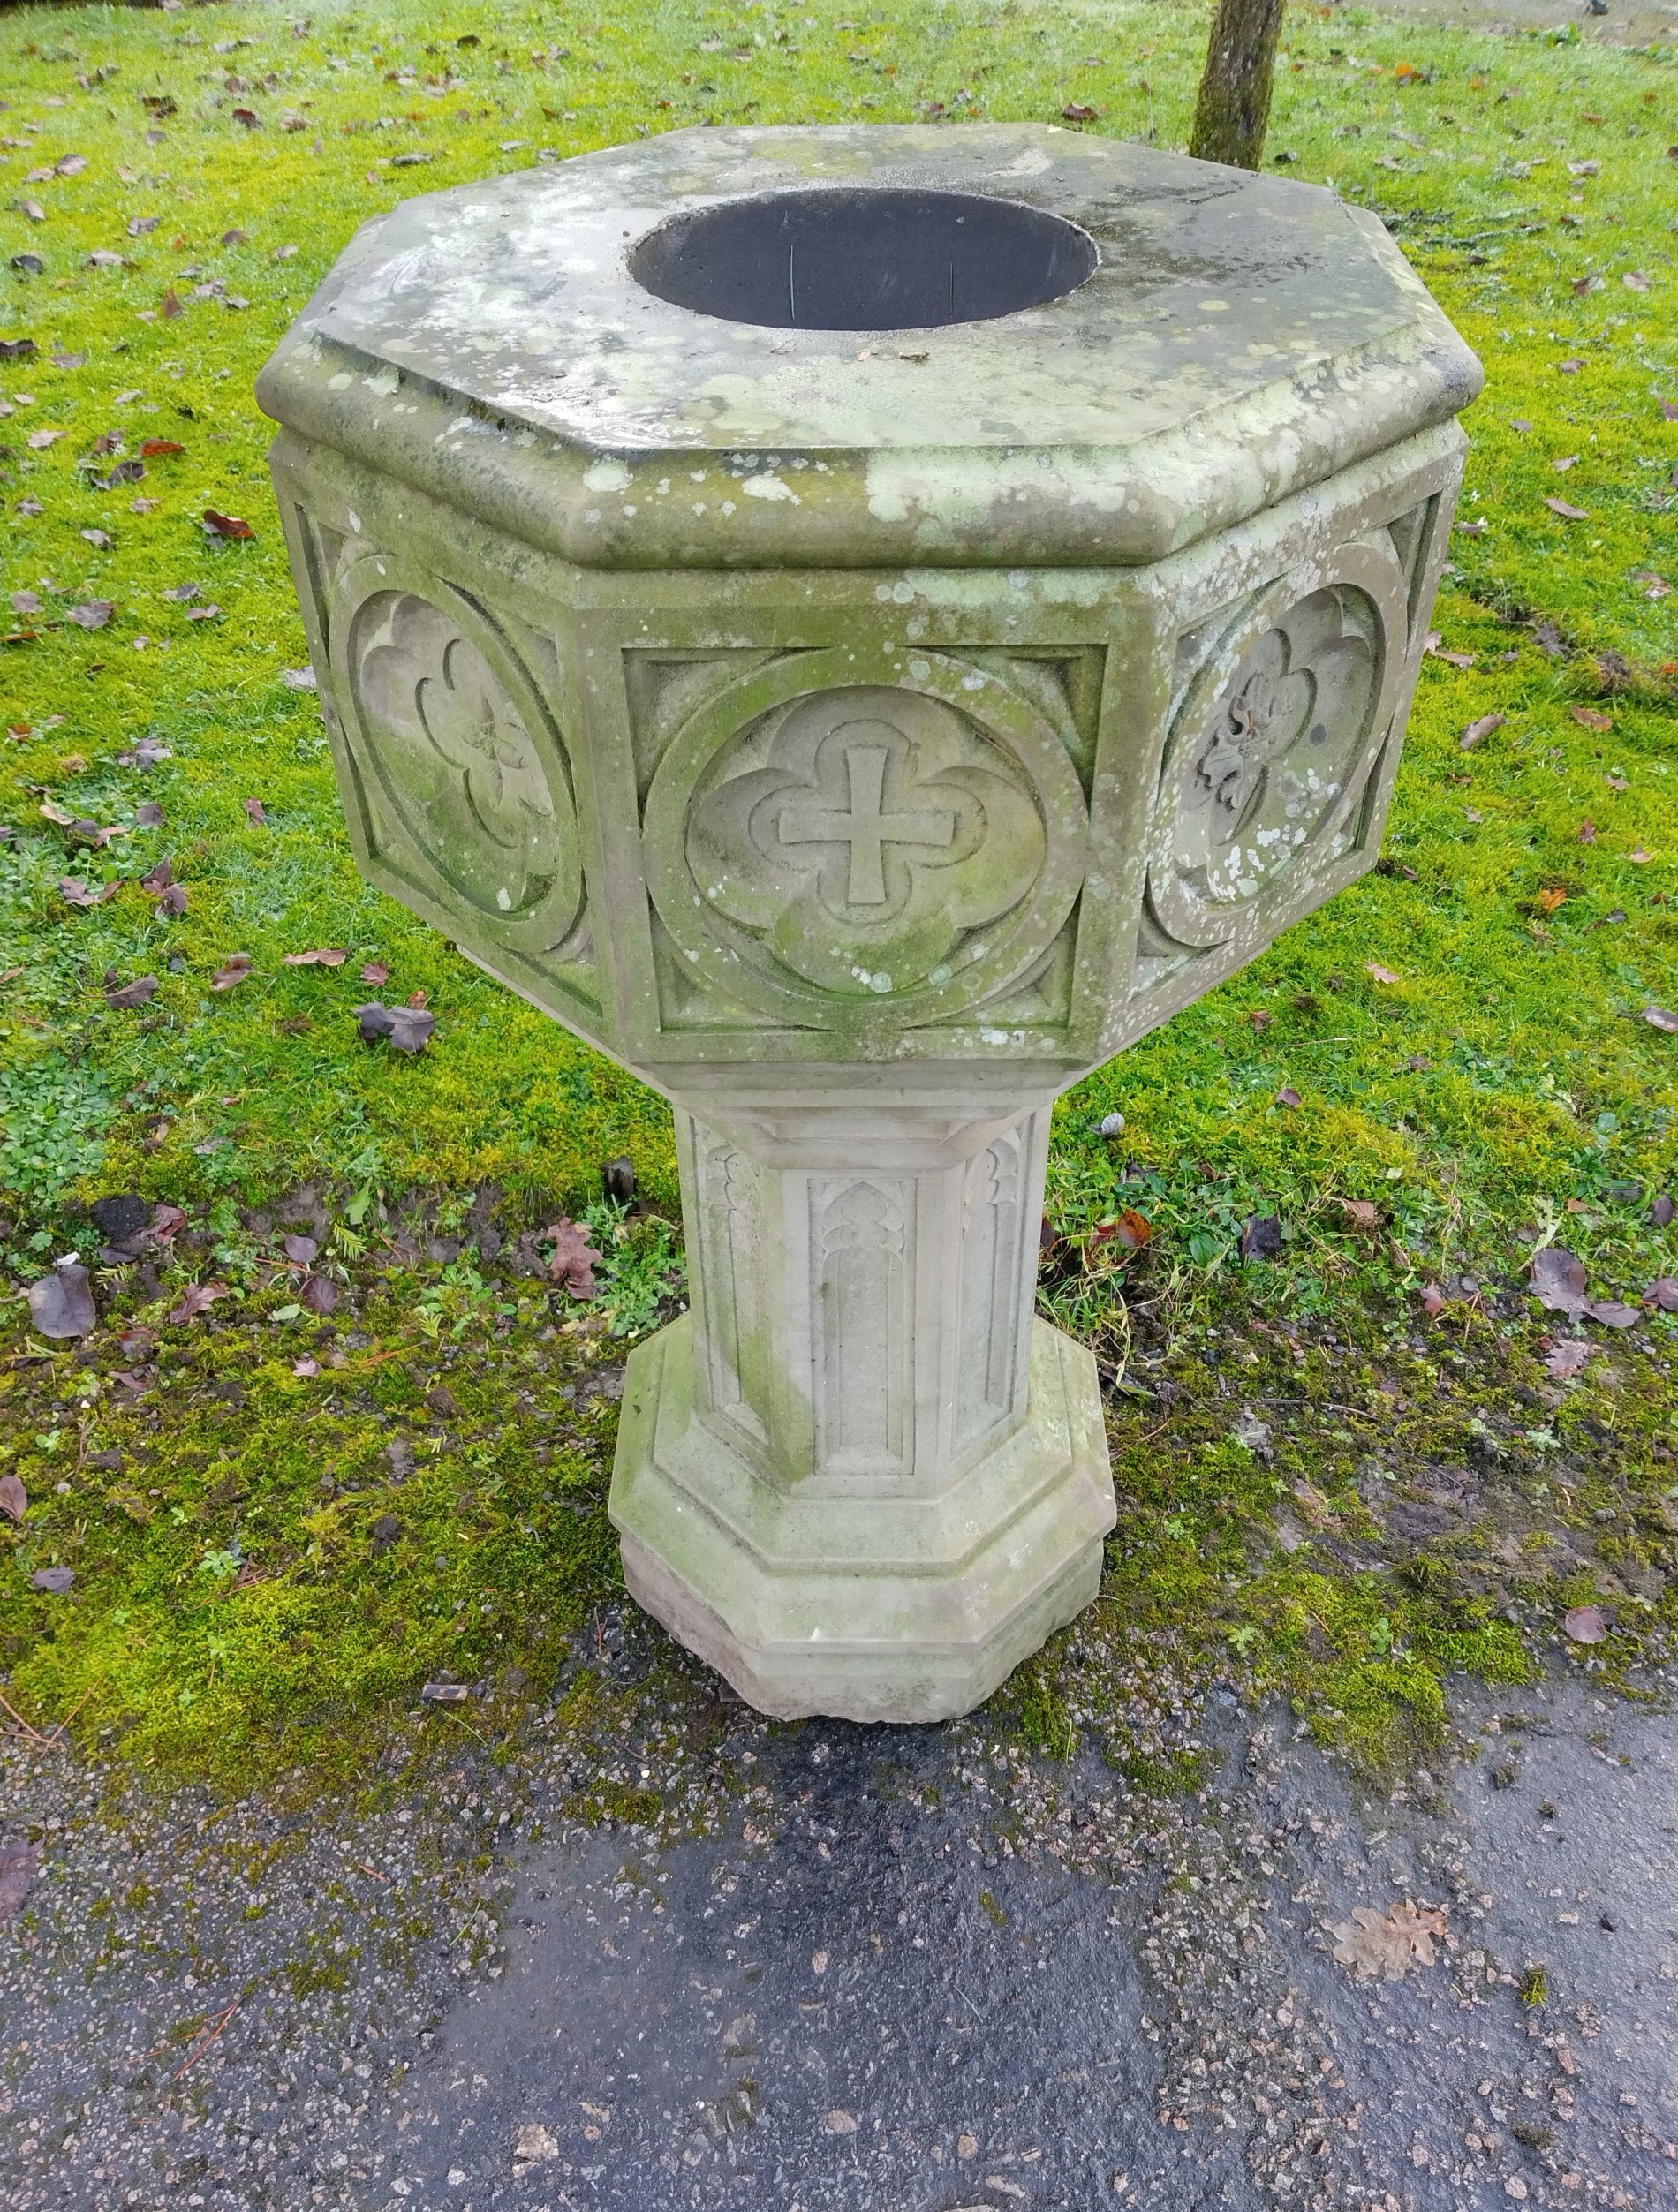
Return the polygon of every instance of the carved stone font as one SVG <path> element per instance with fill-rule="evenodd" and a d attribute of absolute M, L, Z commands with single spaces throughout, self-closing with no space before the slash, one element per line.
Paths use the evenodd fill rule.
<path fill-rule="evenodd" d="M 1052 1106 L 1057 1093 L 1234 972 L 1375 862 L 1462 471 L 1461 410 L 1479 371 L 1374 218 L 1319 189 L 1030 125 L 686 131 L 420 197 L 366 225 L 263 374 L 258 396 L 281 424 L 273 467 L 353 849 L 367 879 L 673 1101 L 690 1306 L 630 1354 L 610 1502 L 629 1589 L 675 1634 L 767 1711 L 922 1722 L 968 1710 L 1095 1595 L 1115 1508 L 1095 1362 L 1033 1310 Z M 649 1146 L 642 1187 L 670 1173 Z"/>

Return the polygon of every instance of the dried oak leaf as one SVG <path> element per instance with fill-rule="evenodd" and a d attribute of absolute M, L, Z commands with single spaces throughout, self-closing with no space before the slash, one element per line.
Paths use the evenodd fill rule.
<path fill-rule="evenodd" d="M 22 1480 L 12 1471 L 0 1477 L 0 1508 L 15 1524 L 21 1524 L 27 1510 L 27 1494 Z"/>
<path fill-rule="evenodd" d="M 587 1227 L 562 1216 L 539 1234 L 539 1241 L 552 1241 L 554 1249 L 548 1263 L 548 1274 L 578 1299 L 593 1299 L 597 1290 L 593 1270 L 602 1257 L 589 1242 L 591 1233 Z"/>
<path fill-rule="evenodd" d="M 1588 518 L 1588 510 L 1584 510 L 1557 496 L 1552 495 L 1545 498 L 1542 502 L 1546 508 L 1561 518 L 1570 521 L 1576 521 Z"/>
<path fill-rule="evenodd" d="M 252 956 L 243 953 L 231 955 L 212 978 L 212 988 L 218 991 L 225 991 L 235 987 L 249 978 L 253 970 Z"/>
<path fill-rule="evenodd" d="M 1554 1344 L 1544 1362 L 1547 1372 L 1557 1380 L 1569 1380 L 1577 1377 L 1592 1356 L 1596 1355 L 1597 1348 L 1582 1340 L 1563 1340 Z"/>
<path fill-rule="evenodd" d="M 230 1286 L 223 1282 L 215 1281 L 207 1284 L 192 1284 L 188 1286 L 179 1303 L 167 1317 L 170 1325 L 183 1325 L 207 1311 L 214 1302 L 230 1294 Z"/>
<path fill-rule="evenodd" d="M 108 623 L 116 610 L 113 601 L 95 600 L 68 608 L 65 615 L 66 619 L 90 631 L 102 628 Z"/>
<path fill-rule="evenodd" d="M 64 1340 L 86 1335 L 98 1325 L 87 1271 L 72 1253 L 57 1261 L 49 1273 L 28 1287 L 26 1296 L 34 1327 L 40 1335 Z"/>
<path fill-rule="evenodd" d="M 1062 115 L 1063 120 L 1078 124 L 1092 122 L 1097 118 L 1097 109 L 1089 104 L 1077 102 L 1070 102 L 1062 107 Z"/>
<path fill-rule="evenodd" d="M 1614 726 L 1612 716 L 1599 710 L 1575 704 L 1569 710 L 1571 718 L 1583 726 L 1599 732 L 1610 731 Z"/>
<path fill-rule="evenodd" d="M 139 449 L 143 460 L 178 456 L 185 453 L 186 448 L 180 442 L 168 438 L 155 437 L 143 440 Z"/>
<path fill-rule="evenodd" d="M 1379 1208 L 1372 1202 L 1341 1197 L 1336 1200 L 1349 1225 L 1362 1233 L 1373 1234 L 1378 1232 L 1380 1223 Z"/>
<path fill-rule="evenodd" d="M 1332 1956 L 1362 1979 L 1381 1974 L 1397 1981 L 1416 1967 L 1435 1963 L 1435 1939 L 1444 1937 L 1447 1918 L 1442 1910 L 1417 1906 L 1407 1899 L 1389 1906 L 1385 1914 L 1369 1906 L 1354 1907 L 1349 1919 L 1328 1929 L 1336 1940 Z"/>
<path fill-rule="evenodd" d="M 359 979 L 374 988 L 382 986 L 389 980 L 389 971 L 387 964 L 375 959 L 365 964 L 359 971 Z"/>
<path fill-rule="evenodd" d="M 208 535 L 231 540 L 252 540 L 255 534 L 253 528 L 248 521 L 208 508 L 203 514 L 202 525 Z"/>
<path fill-rule="evenodd" d="M 324 947 L 283 955 L 283 964 L 299 966 L 314 964 L 334 968 L 343 965 L 349 956 L 346 949 L 334 947 Z"/>

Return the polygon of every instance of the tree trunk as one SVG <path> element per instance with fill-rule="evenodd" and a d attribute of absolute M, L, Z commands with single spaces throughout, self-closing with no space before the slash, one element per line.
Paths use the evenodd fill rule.
<path fill-rule="evenodd" d="M 1190 152 L 1194 157 L 1257 170 L 1262 160 L 1271 102 L 1274 58 L 1282 11 L 1282 0 L 1220 0 L 1199 90 Z"/>

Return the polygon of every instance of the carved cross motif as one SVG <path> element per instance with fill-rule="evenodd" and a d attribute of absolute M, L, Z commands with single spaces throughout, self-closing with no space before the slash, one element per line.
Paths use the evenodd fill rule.
<path fill-rule="evenodd" d="M 806 804 L 782 806 L 776 831 L 781 843 L 845 842 L 850 847 L 847 900 L 852 905 L 885 905 L 887 899 L 882 849 L 888 842 L 947 848 L 956 840 L 956 817 L 953 808 L 886 813 L 882 809 L 888 748 L 882 744 L 856 743 L 844 748 L 850 811 Z"/>

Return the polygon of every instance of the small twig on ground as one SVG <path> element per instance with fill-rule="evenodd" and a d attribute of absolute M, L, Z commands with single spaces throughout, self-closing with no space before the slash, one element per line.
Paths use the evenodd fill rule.
<path fill-rule="evenodd" d="M 0 1695 L 0 1704 L 34 1743 L 45 1748 L 49 1740 L 36 1729 L 4 1698 L 4 1695 Z"/>
<path fill-rule="evenodd" d="M 237 1999 L 219 2017 L 213 2027 L 205 2034 L 170 2078 L 171 2084 L 178 2080 L 219 2037 L 242 2003 L 242 1999 Z"/>
<path fill-rule="evenodd" d="M 91 1695 L 94 1685 L 90 1685 L 64 1719 L 55 1726 L 50 1735 L 43 1740 L 49 1744 L 56 1744 Z"/>
<path fill-rule="evenodd" d="M 1367 1410 L 1354 1408 L 1334 1401 L 1317 1400 L 1313 1399 L 1295 1397 L 1266 1396 L 1255 1399 L 1251 1402 L 1266 1405 L 1317 1407 L 1323 1410 L 1340 1414 L 1367 1422 L 1378 1419 L 1378 1416 Z"/>

